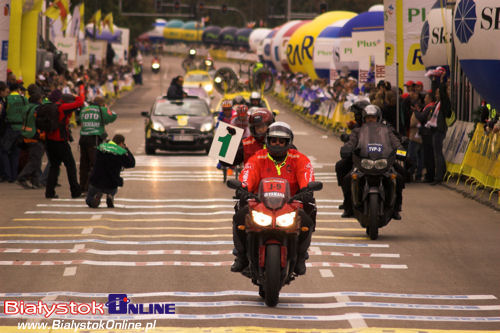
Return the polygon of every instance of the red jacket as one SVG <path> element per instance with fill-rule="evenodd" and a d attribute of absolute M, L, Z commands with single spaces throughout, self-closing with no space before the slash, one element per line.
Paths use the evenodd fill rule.
<path fill-rule="evenodd" d="M 315 180 L 313 168 L 311 162 L 305 155 L 294 149 L 289 149 L 287 157 L 283 163 L 276 165 L 268 154 L 267 149 L 262 149 L 255 153 L 248 161 L 239 177 L 244 186 L 251 192 L 256 193 L 260 182 L 264 178 L 273 177 L 284 178 L 289 182 L 291 195 L 296 194 L 298 190 L 305 187 L 311 182 Z"/>
<path fill-rule="evenodd" d="M 76 97 L 74 102 L 70 103 L 62 103 L 61 101 L 57 102 L 59 114 L 59 120 L 60 124 L 64 124 L 64 127 L 60 126 L 58 129 L 47 134 L 47 139 L 54 141 L 69 141 L 69 122 L 71 114 L 75 109 L 81 107 L 84 103 L 84 97 L 81 95 Z"/>
<path fill-rule="evenodd" d="M 246 164 L 249 159 L 258 151 L 263 149 L 264 147 L 264 143 L 257 140 L 253 136 L 249 136 L 249 137 L 243 139 L 242 142 L 243 146 L 244 164 Z"/>

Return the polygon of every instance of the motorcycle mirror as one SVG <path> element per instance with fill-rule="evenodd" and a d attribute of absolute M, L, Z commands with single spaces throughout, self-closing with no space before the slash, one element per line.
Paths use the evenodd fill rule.
<path fill-rule="evenodd" d="M 147 111 L 142 111 L 141 114 L 141 116 L 146 117 L 148 117 L 149 116 L 149 112 Z"/>
<path fill-rule="evenodd" d="M 341 141 L 345 143 L 349 141 L 349 134 L 345 133 L 342 133 L 340 136 Z"/>
<path fill-rule="evenodd" d="M 242 183 L 239 180 L 235 179 L 231 179 L 227 181 L 227 186 L 232 189 L 237 189 L 242 187 Z"/>
<path fill-rule="evenodd" d="M 323 188 L 323 184 L 322 182 L 318 182 L 314 181 L 316 182 L 310 182 L 307 186 L 308 189 L 312 191 L 318 191 L 322 189 Z"/>

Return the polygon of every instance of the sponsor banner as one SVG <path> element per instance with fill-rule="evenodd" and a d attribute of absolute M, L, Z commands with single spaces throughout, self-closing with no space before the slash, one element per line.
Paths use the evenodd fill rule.
<path fill-rule="evenodd" d="M 55 45 L 58 50 L 67 55 L 67 60 L 68 68 L 69 70 L 73 70 L 76 66 L 77 44 L 77 38 L 75 37 L 56 37 L 55 41 Z"/>
<path fill-rule="evenodd" d="M 10 0 L 0 0 L 0 48 L 0 81 L 6 81 L 7 71 L 8 47 L 9 36 L 10 14 Z"/>

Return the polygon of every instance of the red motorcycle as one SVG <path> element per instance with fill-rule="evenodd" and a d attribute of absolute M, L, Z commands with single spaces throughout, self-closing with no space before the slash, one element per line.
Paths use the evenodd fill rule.
<path fill-rule="evenodd" d="M 258 194 L 250 193 L 243 188 L 240 181 L 232 179 L 227 182 L 229 187 L 238 191 L 243 191 L 248 198 L 249 212 L 245 219 L 245 225 L 239 226 L 241 230 L 245 229 L 247 236 L 247 255 L 249 262 L 249 267 L 241 273 L 250 278 L 254 284 L 259 286 L 259 294 L 265 301 L 266 305 L 272 307 L 277 305 L 281 288 L 295 279 L 296 275 L 294 270 L 297 260 L 298 238 L 301 231 L 308 232 L 308 227 L 302 225 L 302 216 L 307 216 L 303 210 L 303 204 L 300 200 L 306 195 L 311 195 L 313 191 L 318 191 L 322 189 L 322 182 L 310 182 L 305 190 L 291 197 L 288 180 L 280 178 L 266 178 L 260 181 Z"/>

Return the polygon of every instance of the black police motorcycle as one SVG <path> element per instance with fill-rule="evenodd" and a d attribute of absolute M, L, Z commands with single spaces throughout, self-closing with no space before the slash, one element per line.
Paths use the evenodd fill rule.
<path fill-rule="evenodd" d="M 354 167 L 350 174 L 351 180 L 351 191 L 354 217 L 358 220 L 362 227 L 366 228 L 366 232 L 372 240 L 378 239 L 378 229 L 383 227 L 388 224 L 392 217 L 394 212 L 396 199 L 396 183 L 398 175 L 393 166 L 397 160 L 404 160 L 406 156 L 406 151 L 400 150 L 393 150 L 391 145 L 386 136 L 381 135 L 376 126 L 363 126 L 360 131 L 358 147 L 352 152 L 353 164 Z"/>

